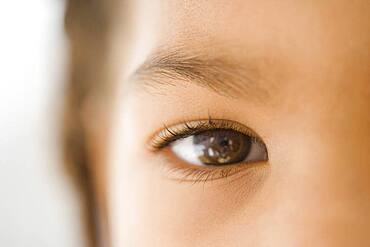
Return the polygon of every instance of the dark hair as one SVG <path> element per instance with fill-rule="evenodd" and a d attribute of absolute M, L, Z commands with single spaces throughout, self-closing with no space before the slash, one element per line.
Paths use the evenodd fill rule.
<path fill-rule="evenodd" d="M 100 115 L 102 111 L 95 111 L 103 101 L 107 104 L 107 95 L 110 87 L 107 73 L 108 59 L 107 55 L 109 34 L 111 24 L 112 14 L 110 7 L 111 1 L 105 0 L 68 0 L 65 19 L 65 26 L 69 42 L 69 74 L 66 89 L 63 132 L 62 131 L 65 162 L 67 169 L 80 192 L 83 199 L 87 235 L 90 247 L 108 246 L 107 212 L 105 198 L 105 180 L 104 169 L 97 169 L 96 165 L 97 161 L 92 157 L 103 154 L 97 154 L 93 147 L 103 143 L 91 144 L 92 135 L 102 135 L 106 121 Z M 105 142 L 102 137 L 101 142 Z M 91 126 L 92 121 L 95 125 Z"/>

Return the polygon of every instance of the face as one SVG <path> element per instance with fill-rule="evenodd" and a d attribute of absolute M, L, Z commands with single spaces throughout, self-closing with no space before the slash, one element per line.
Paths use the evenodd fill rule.
<path fill-rule="evenodd" d="M 114 246 L 205 246 L 370 246 L 370 59 L 369 55 L 370 41 L 370 4 L 367 0 L 349 1 L 340 0 L 282 1 L 216 0 L 212 1 L 172 0 L 140 0 L 135 2 L 132 11 L 135 25 L 127 60 L 123 61 L 116 78 L 118 84 L 108 167 L 109 171 L 108 184 L 111 224 Z M 117 34 L 117 44 L 123 43 L 125 37 Z M 123 52 L 121 45 L 115 45 L 115 53 Z"/>

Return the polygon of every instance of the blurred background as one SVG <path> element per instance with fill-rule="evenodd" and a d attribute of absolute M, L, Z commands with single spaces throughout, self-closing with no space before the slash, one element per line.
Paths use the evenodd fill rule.
<path fill-rule="evenodd" d="M 2 2 L 0 12 L 0 152 L 0 246 L 15 247 L 34 246 L 41 247 L 46 246 L 65 247 L 84 246 L 85 240 L 83 226 L 81 222 L 81 206 L 75 189 L 64 169 L 61 161 L 58 132 L 62 122 L 58 118 L 61 109 L 66 56 L 66 43 L 64 31 L 64 0 L 12 0 Z"/>

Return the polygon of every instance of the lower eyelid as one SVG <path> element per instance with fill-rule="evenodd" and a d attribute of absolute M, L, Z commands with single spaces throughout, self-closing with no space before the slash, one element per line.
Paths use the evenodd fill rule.
<path fill-rule="evenodd" d="M 229 182 L 245 176 L 245 172 L 249 174 L 268 167 L 268 164 L 265 162 L 245 163 L 235 164 L 219 167 L 205 166 L 196 166 L 188 164 L 185 162 L 178 159 L 171 151 L 166 148 L 166 149 L 162 155 L 163 156 L 161 168 L 167 178 L 175 181 L 182 182 L 189 182 L 193 183 L 202 182 L 218 182 L 225 179 Z"/>

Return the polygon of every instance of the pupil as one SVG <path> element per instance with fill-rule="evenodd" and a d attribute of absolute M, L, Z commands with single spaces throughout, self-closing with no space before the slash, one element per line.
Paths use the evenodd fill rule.
<path fill-rule="evenodd" d="M 229 146 L 229 140 L 225 138 L 226 139 L 221 140 L 220 145 L 220 146 L 225 147 Z"/>

